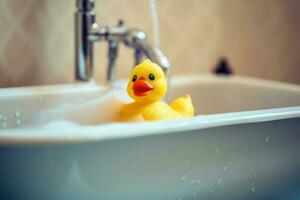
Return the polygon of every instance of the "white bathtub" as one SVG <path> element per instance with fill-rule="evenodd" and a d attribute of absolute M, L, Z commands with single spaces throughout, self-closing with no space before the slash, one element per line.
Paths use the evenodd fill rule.
<path fill-rule="evenodd" d="M 80 115 L 71 119 L 80 124 L 73 126 L 57 126 L 26 128 L 27 124 L 41 111 L 67 102 L 78 105 L 99 97 L 107 90 L 92 84 L 82 85 L 48 86 L 8 89 L 0 89 L 0 127 L 6 125 L 0 132 L 0 199 L 83 199 L 87 200 L 132 199 L 158 200 L 179 199 L 300 199 L 300 86 L 234 76 L 230 77 L 221 77 L 206 75 L 187 75 L 173 78 L 170 99 L 187 92 L 191 94 L 198 116 L 190 119 L 130 124 L 114 123 L 97 125 L 95 121 L 87 121 Z"/>

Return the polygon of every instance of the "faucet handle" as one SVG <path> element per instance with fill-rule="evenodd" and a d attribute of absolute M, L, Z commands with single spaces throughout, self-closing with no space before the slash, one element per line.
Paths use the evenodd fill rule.
<path fill-rule="evenodd" d="M 108 53 L 109 62 L 108 60 L 107 78 L 106 76 L 107 81 L 108 81 L 113 84 L 113 83 L 115 79 L 115 68 L 116 60 L 118 53 L 118 42 L 113 40 L 110 40 L 108 43 L 109 46 Z"/>
<path fill-rule="evenodd" d="M 92 11 L 94 8 L 94 4 L 95 6 L 94 0 L 77 0 L 76 4 L 78 9 L 84 12 L 88 11 Z"/>
<path fill-rule="evenodd" d="M 137 47 L 136 49 L 135 47 L 134 59 L 135 57 L 135 65 L 133 66 L 140 64 L 142 59 L 143 53 L 141 49 Z"/>
<path fill-rule="evenodd" d="M 119 18 L 117 26 L 120 27 L 124 26 L 124 20 L 120 19 Z"/>
<path fill-rule="evenodd" d="M 112 36 L 112 39 L 108 39 L 108 55 L 109 61 L 108 61 L 107 78 L 106 76 L 107 81 L 113 84 L 113 83 L 115 79 L 116 69 L 115 71 L 116 65 L 116 59 L 118 55 L 118 44 L 119 42 L 117 38 L 113 38 Z M 122 27 L 124 23 L 124 21 L 120 19 L 119 19 L 117 24 L 116 27 Z M 110 32 L 106 33 L 109 34 L 109 33 Z"/>

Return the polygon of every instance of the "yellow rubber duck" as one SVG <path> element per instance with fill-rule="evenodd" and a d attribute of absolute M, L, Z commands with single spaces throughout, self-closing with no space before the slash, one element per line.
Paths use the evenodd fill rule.
<path fill-rule="evenodd" d="M 148 121 L 153 120 L 162 120 L 180 118 L 186 117 L 190 117 L 194 116 L 194 108 L 191 99 L 189 95 L 185 95 L 175 100 L 169 105 L 159 100 L 166 94 L 167 90 L 167 83 L 166 79 L 165 74 L 161 68 L 156 64 L 147 59 L 142 63 L 138 65 L 132 70 L 127 86 L 127 92 L 130 97 L 135 101 L 128 104 L 123 105 L 118 113 L 119 117 L 118 121 L 131 121 L 144 120 Z"/>

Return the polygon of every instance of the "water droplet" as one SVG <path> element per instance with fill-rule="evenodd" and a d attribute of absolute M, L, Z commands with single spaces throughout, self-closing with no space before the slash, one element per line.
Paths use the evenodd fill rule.
<path fill-rule="evenodd" d="M 256 188 L 254 187 L 256 186 L 253 186 L 249 188 L 251 192 L 254 192 Z"/>
<path fill-rule="evenodd" d="M 217 184 L 221 184 L 223 180 L 221 179 L 223 178 L 219 178 L 217 181 Z"/>
<path fill-rule="evenodd" d="M 271 136 L 266 136 L 265 141 L 265 142 L 269 143 L 271 138 L 269 137 Z"/>
<path fill-rule="evenodd" d="M 227 171 L 228 167 L 226 166 L 224 166 L 223 169 L 224 172 Z"/>
<path fill-rule="evenodd" d="M 22 111 L 18 110 L 15 112 L 15 116 L 18 117 L 20 116 L 21 112 Z"/>
<path fill-rule="evenodd" d="M 185 175 L 181 177 L 181 180 L 184 180 L 182 181 L 186 180 L 187 176 Z"/>
<path fill-rule="evenodd" d="M 197 180 L 196 183 L 196 184 L 200 184 L 201 182 L 201 180 Z"/>
<path fill-rule="evenodd" d="M 219 153 L 219 149 L 217 148 L 215 148 L 215 154 L 218 155 Z"/>
<path fill-rule="evenodd" d="M 20 125 L 21 124 L 21 120 L 19 119 L 16 120 L 17 125 Z"/>
<path fill-rule="evenodd" d="M 193 193 L 193 197 L 196 197 L 197 195 L 197 193 Z"/>
<path fill-rule="evenodd" d="M 254 177 L 255 179 L 258 175 L 256 172 L 254 175 Z"/>

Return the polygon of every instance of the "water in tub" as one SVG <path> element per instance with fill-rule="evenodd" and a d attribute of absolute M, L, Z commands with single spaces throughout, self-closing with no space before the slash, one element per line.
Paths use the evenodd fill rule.
<path fill-rule="evenodd" d="M 43 126 L 47 127 L 69 125 L 94 125 L 106 123 L 114 121 L 117 113 L 123 103 L 130 102 L 130 98 L 126 94 L 124 89 L 115 88 L 105 94 L 99 98 L 91 100 L 81 104 L 72 104 L 66 103 L 56 108 L 46 110 L 38 114 L 32 121 L 29 126 L 32 127 L 36 127 Z"/>

